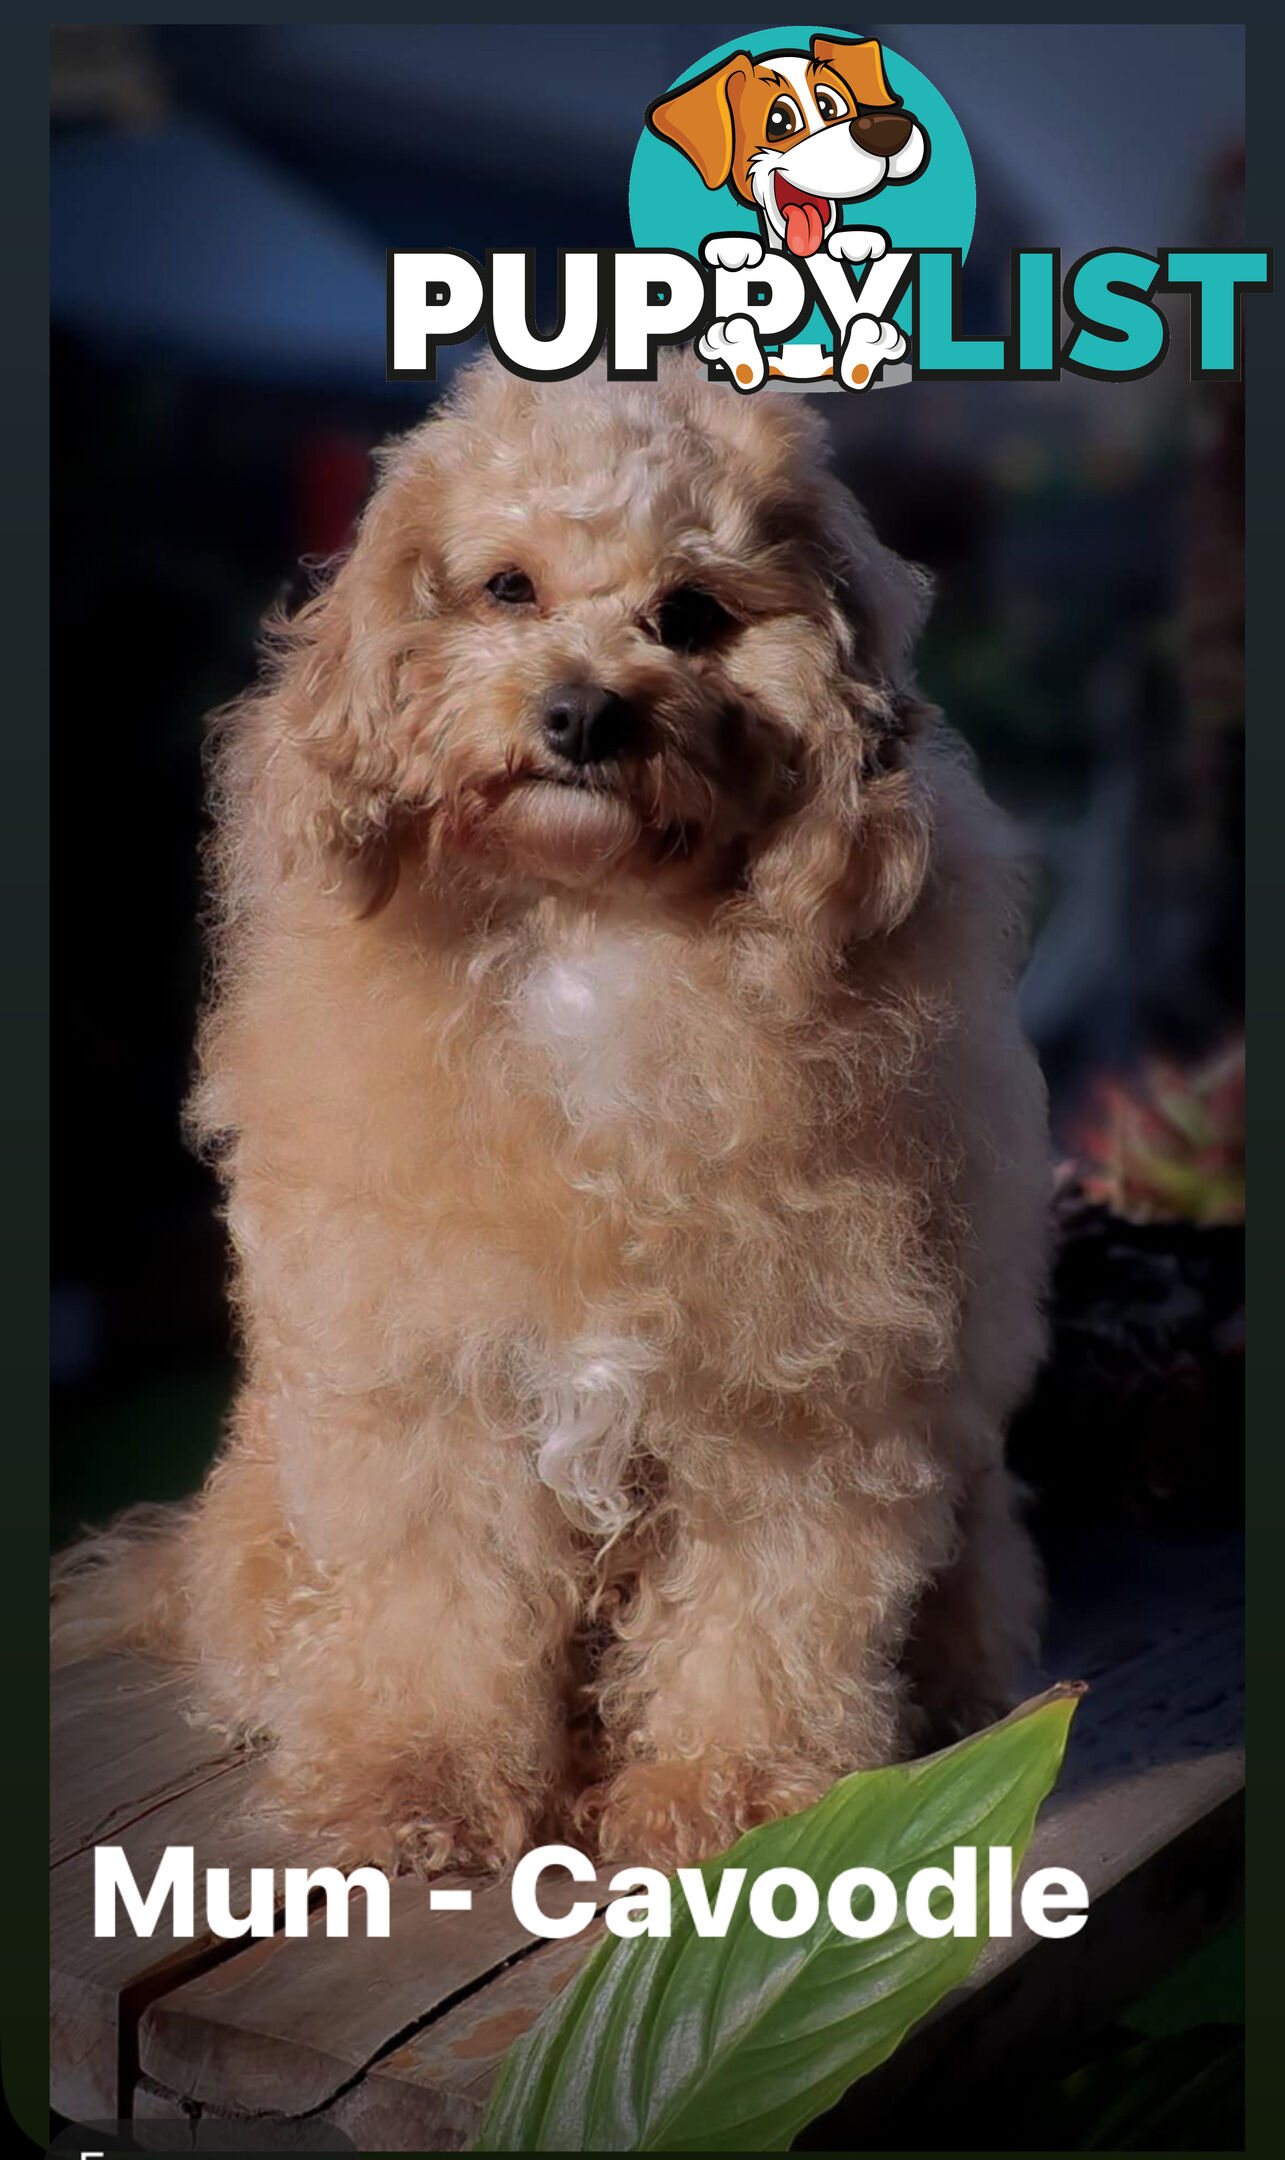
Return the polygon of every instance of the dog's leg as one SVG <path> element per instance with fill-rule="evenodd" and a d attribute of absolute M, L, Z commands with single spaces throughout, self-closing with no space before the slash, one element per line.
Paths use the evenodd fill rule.
<path fill-rule="evenodd" d="M 280 1402 L 247 1404 L 231 1446 L 206 1488 L 193 1529 L 190 1587 L 205 1693 L 215 1720 L 271 1744 L 263 1769 L 262 1804 L 289 1825 L 304 1855 L 433 1870 L 455 1865 L 497 1868 L 514 1858 L 545 1818 L 566 1805 L 569 1770 L 566 1712 L 571 1640 L 578 1608 L 574 1537 L 552 1498 L 501 1443 L 480 1431 L 407 1434 L 386 1406 L 360 1400 L 311 1406 L 307 1446 L 282 1447 Z"/>
<path fill-rule="evenodd" d="M 845 387 L 858 391 L 869 388 L 886 362 L 897 361 L 906 352 L 906 339 L 896 324 L 858 313 L 850 322 L 845 333 L 836 374 Z"/>
<path fill-rule="evenodd" d="M 754 322 L 748 315 L 740 314 L 725 320 L 715 320 L 697 341 L 697 350 L 709 363 L 723 367 L 738 390 L 747 394 L 762 385 L 767 372 L 767 364 Z"/>
<path fill-rule="evenodd" d="M 640 1580 L 604 1666 L 600 1705 L 616 1775 L 581 1804 L 606 1854 L 669 1866 L 721 1852 L 744 1828 L 808 1804 L 847 1770 L 891 1760 L 903 1747 L 899 1655 L 915 1603 L 949 1548 L 952 1510 L 925 1452 L 911 1463 L 902 1498 L 879 1497 L 844 1480 L 833 1464 L 729 1458 L 719 1494 L 671 1489 L 673 1537 Z"/>
<path fill-rule="evenodd" d="M 920 1749 L 944 1745 L 1007 1713 L 1029 1679 L 1035 1662 L 1044 1597 L 1039 1560 L 1019 1515 L 1019 1487 L 1003 1467 L 998 1465 L 982 1473 L 970 1490 L 960 1512 L 957 1555 L 925 1592 L 907 1641 L 905 1663 L 913 1694 L 912 1731 Z"/>

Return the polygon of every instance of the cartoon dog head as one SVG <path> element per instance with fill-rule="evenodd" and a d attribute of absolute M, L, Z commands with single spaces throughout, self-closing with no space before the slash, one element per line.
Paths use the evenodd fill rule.
<path fill-rule="evenodd" d="M 691 82 L 653 102 L 646 117 L 653 132 L 679 149 L 694 165 L 708 189 L 729 186 L 738 199 L 759 209 L 769 245 L 802 256 L 814 255 L 837 226 L 840 202 L 868 197 L 887 184 L 908 182 L 924 169 L 931 149 L 926 132 L 888 87 L 879 41 L 838 39 L 814 35 L 809 53 L 775 54 L 757 61 L 741 51 Z"/>

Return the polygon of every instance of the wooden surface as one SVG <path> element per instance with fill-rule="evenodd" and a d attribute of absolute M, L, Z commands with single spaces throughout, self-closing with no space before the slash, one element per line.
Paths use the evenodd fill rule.
<path fill-rule="evenodd" d="M 208 1932 L 199 1900 L 194 1940 L 92 1937 L 92 1846 L 122 1844 L 143 1887 L 167 1844 L 194 1846 L 199 1888 L 206 1865 L 230 1867 L 236 1912 L 251 1865 L 307 1863 L 253 1820 L 253 1765 L 219 1753 L 181 1717 L 181 1682 L 138 1661 L 108 1660 L 55 1676 L 53 1722 L 51 2037 L 54 2107 L 81 2120 L 205 2115 L 329 2126 L 363 2151 L 456 2149 L 469 2141 L 502 2052 L 578 1969 L 601 1928 L 569 1941 L 533 1941 L 514 1919 L 507 1886 L 475 1886 L 471 1914 L 432 1912 L 427 1884 L 394 1882 L 389 1939 L 321 1934 L 223 1943 Z M 1047 1676 L 1089 1679 L 1060 1787 L 1045 1808 L 1025 1866 L 1070 1865 L 1084 1877 L 1093 1900 L 1088 1928 L 1071 1943 L 1036 1942 L 1023 1931 L 987 1945 L 971 1980 L 826 2122 L 840 2143 L 884 2143 L 907 2090 L 946 2067 L 956 2083 L 995 2073 L 1009 2051 L 1057 2044 L 1108 2019 L 1235 1906 L 1244 1766 L 1241 1739 L 1241 1560 L 1236 1544 L 1167 1549 L 1121 1538 L 1079 1555 L 1069 1584 L 1056 1587 Z M 565 1901 L 594 1895 L 590 1886 L 565 1884 Z M 556 1878 L 546 1877 L 543 1902 L 557 1909 Z"/>
<path fill-rule="evenodd" d="M 53 1689 L 53 1855 L 50 1908 L 52 2105 L 60 2112 L 86 2121 L 127 2115 L 138 2017 L 152 1995 L 238 1947 L 222 1943 L 207 1930 L 200 1894 L 204 1861 L 231 1869 L 234 1898 L 247 1881 L 249 1866 L 272 1864 L 272 1836 L 246 1814 L 252 1767 L 239 1756 L 217 1755 L 180 1717 L 181 1691 L 173 1676 L 134 1660 L 104 1660 L 55 1675 Z M 167 1844 L 194 1846 L 198 1865 L 197 1933 L 189 1943 L 161 1933 L 140 1938 L 125 1924 L 112 1939 L 93 1935 L 93 1845 L 123 1846 L 139 1888 L 146 1888 Z"/>

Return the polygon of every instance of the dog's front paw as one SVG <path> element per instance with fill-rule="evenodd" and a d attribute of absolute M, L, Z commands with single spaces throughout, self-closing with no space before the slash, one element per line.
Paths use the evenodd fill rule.
<path fill-rule="evenodd" d="M 532 1841 L 543 1803 L 541 1794 L 511 1788 L 490 1763 L 470 1767 L 443 1750 L 412 1764 L 390 1765 L 373 1758 L 367 1766 L 301 1763 L 275 1752 L 267 1755 L 253 1802 L 257 1813 L 285 1828 L 312 1864 L 373 1865 L 390 1874 L 411 1873 L 426 1877 L 449 1871 L 499 1875 Z"/>
<path fill-rule="evenodd" d="M 766 376 L 766 362 L 755 326 L 749 317 L 741 315 L 712 323 L 698 340 L 697 349 L 703 358 L 724 368 L 738 390 L 745 394 L 760 387 Z"/>
<path fill-rule="evenodd" d="M 840 228 L 831 235 L 827 244 L 827 251 L 832 258 L 852 263 L 858 263 L 877 260 L 888 251 L 888 236 L 878 229 L 852 228 Z"/>
<path fill-rule="evenodd" d="M 856 391 L 868 388 L 884 363 L 898 360 L 907 350 L 905 336 L 894 324 L 873 316 L 857 315 L 852 320 L 845 335 L 837 373 L 845 386 Z"/>
<path fill-rule="evenodd" d="M 763 263 L 765 250 L 757 235 L 738 233 L 709 236 L 703 243 L 701 252 L 706 263 L 717 269 L 733 272 L 755 269 Z"/>
<path fill-rule="evenodd" d="M 602 1859 L 651 1865 L 671 1873 L 676 1866 L 700 1863 L 725 1851 L 745 1830 L 811 1804 L 827 1787 L 825 1775 L 793 1762 L 770 1764 L 745 1761 L 727 1753 L 631 1765 L 609 1783 L 583 1794 L 575 1815 L 580 1831 L 592 1837 Z"/>

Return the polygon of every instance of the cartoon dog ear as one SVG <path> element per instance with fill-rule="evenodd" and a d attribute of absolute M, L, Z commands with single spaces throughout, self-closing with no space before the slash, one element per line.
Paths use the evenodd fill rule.
<path fill-rule="evenodd" d="M 810 42 L 814 63 L 828 65 L 845 85 L 858 105 L 864 107 L 891 107 L 899 102 L 890 89 L 884 71 L 881 44 L 875 39 L 841 40 L 815 35 Z"/>
<path fill-rule="evenodd" d="M 709 72 L 654 101 L 646 113 L 647 125 L 663 140 L 678 148 L 693 164 L 708 189 L 717 189 L 726 183 L 731 172 L 735 142 L 735 120 L 742 88 L 752 73 L 753 61 L 742 51 Z"/>

